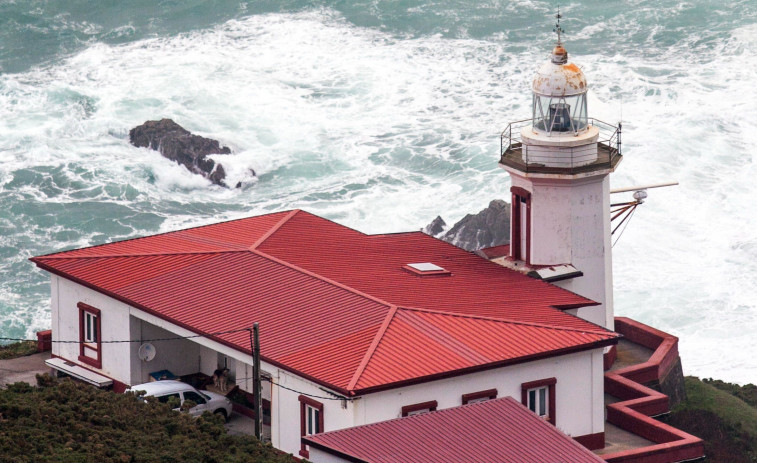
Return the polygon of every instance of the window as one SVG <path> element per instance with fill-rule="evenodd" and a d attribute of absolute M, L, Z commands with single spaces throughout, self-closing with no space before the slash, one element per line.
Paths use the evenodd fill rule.
<path fill-rule="evenodd" d="M 428 401 L 430 402 L 425 402 L 406 406 L 402 407 L 401 412 L 403 417 L 411 416 L 429 412 L 437 410 L 437 401 Z"/>
<path fill-rule="evenodd" d="M 511 209 L 511 246 L 510 244 L 511 256 L 515 259 L 530 263 L 530 252 L 531 206 L 531 194 L 525 189 L 518 187 L 511 187 L 512 196 Z"/>
<path fill-rule="evenodd" d="M 156 399 L 161 403 L 168 403 L 171 398 L 175 399 L 176 403 L 180 403 L 180 397 L 179 393 L 172 393 L 174 394 L 169 394 L 161 396 L 157 396 Z"/>
<path fill-rule="evenodd" d="M 207 402 L 205 398 L 196 392 L 192 391 L 184 391 L 183 394 L 185 402 L 186 400 L 190 400 L 194 402 L 198 405 L 201 405 L 206 403 Z"/>
<path fill-rule="evenodd" d="M 548 386 L 541 386 L 543 387 L 533 388 L 528 390 L 527 405 L 530 410 L 542 417 L 549 416 L 548 403 Z"/>
<path fill-rule="evenodd" d="M 97 343 L 98 334 L 97 331 L 97 315 L 95 315 L 91 312 L 85 311 L 84 314 L 84 323 L 85 327 L 84 342 L 89 343 Z"/>
<path fill-rule="evenodd" d="M 498 393 L 496 389 L 491 389 L 462 395 L 462 405 L 483 402 L 489 400 L 495 399 Z"/>
<path fill-rule="evenodd" d="M 79 361 L 96 368 L 102 368 L 101 353 L 101 314 L 100 310 L 79 301 L 77 305 L 79 312 L 79 342 L 80 350 Z"/>
<path fill-rule="evenodd" d="M 301 415 L 301 436 L 305 436 L 319 433 L 324 431 L 324 418 L 323 413 L 324 409 L 323 404 L 303 395 L 299 396 Z M 299 454 L 305 458 L 309 457 L 309 453 L 308 446 L 303 443 L 300 450 Z"/>
<path fill-rule="evenodd" d="M 532 411 L 555 426 L 555 390 L 556 378 L 548 378 L 541 380 L 521 384 L 522 392 L 522 403 Z"/>

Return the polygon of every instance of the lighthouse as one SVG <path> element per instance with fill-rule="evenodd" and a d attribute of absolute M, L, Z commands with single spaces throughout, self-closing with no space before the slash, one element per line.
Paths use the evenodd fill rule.
<path fill-rule="evenodd" d="M 621 160 L 621 128 L 589 117 L 587 101 L 588 83 L 582 70 L 570 61 L 562 39 L 558 13 L 557 41 L 549 59 L 538 70 L 533 78 L 531 115 L 529 119 L 510 123 L 501 135 L 501 156 L 499 165 L 511 175 L 511 235 L 509 255 L 496 261 L 501 264 L 555 284 L 600 303 L 596 306 L 570 310 L 580 317 L 610 329 L 614 328 L 612 277 L 609 174 L 613 172 Z"/>

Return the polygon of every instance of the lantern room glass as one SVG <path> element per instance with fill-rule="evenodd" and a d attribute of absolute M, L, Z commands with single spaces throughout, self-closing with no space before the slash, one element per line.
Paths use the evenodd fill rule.
<path fill-rule="evenodd" d="M 532 111 L 533 127 L 539 131 L 549 134 L 556 132 L 560 133 L 571 132 L 577 133 L 582 131 L 588 127 L 588 122 L 586 92 L 576 95 L 559 97 L 534 94 L 533 98 Z"/>

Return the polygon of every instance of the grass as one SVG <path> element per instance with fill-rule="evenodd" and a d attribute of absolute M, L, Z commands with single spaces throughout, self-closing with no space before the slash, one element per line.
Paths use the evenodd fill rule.
<path fill-rule="evenodd" d="M 685 377 L 687 399 L 673 409 L 669 419 L 669 424 L 704 439 L 708 463 L 726 462 L 731 463 L 757 463 L 757 409 L 739 397 L 750 398 L 754 385 L 740 386 L 719 381 L 713 385 L 713 380 L 701 380 L 695 377 Z"/>
<path fill-rule="evenodd" d="M 2 346 L 0 346 L 0 360 L 4 360 L 9 359 L 31 355 L 37 352 L 37 344 L 33 341 L 22 341 Z"/>

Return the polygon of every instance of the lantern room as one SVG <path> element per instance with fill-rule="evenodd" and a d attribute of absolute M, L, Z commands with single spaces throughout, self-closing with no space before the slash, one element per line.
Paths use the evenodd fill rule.
<path fill-rule="evenodd" d="M 538 71 L 533 80 L 532 121 L 532 127 L 538 134 L 555 135 L 572 134 L 577 135 L 589 128 L 587 109 L 587 83 L 583 73 L 574 63 L 568 63 L 568 53 L 559 42 L 553 50 L 551 60 L 543 65 Z"/>

